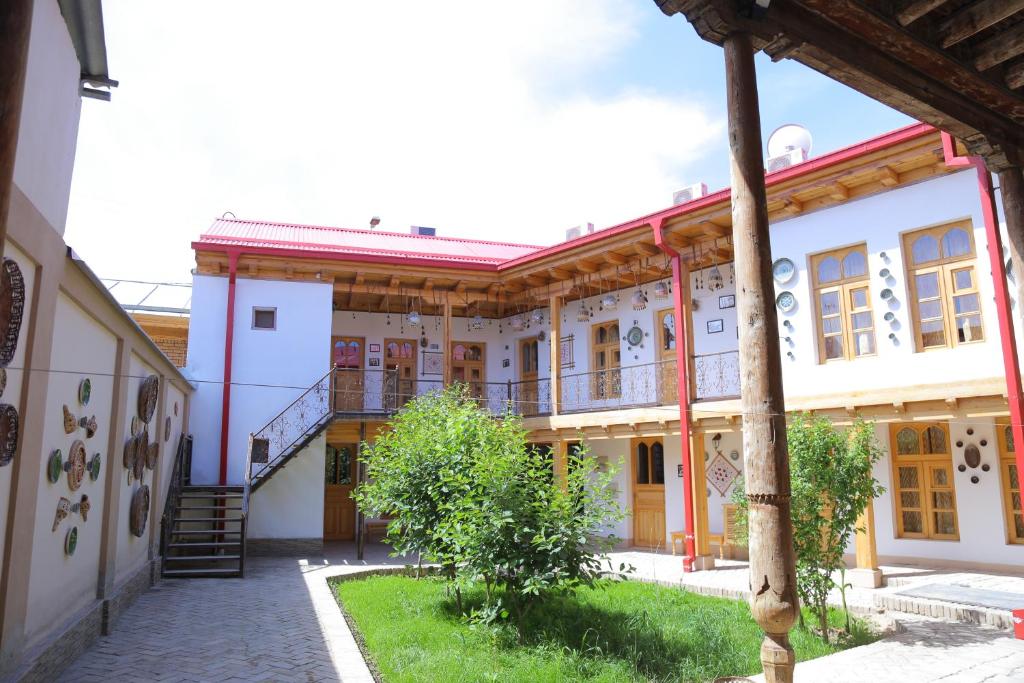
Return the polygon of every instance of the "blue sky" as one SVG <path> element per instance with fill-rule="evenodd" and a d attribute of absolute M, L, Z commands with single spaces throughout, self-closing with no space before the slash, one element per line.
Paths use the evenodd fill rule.
<path fill-rule="evenodd" d="M 273 0 L 220 0 L 216 3 L 184 2 L 176 13 L 153 1 L 108 0 L 104 6 L 111 76 L 122 81 L 110 103 L 85 100 L 66 239 L 103 277 L 184 281 L 194 263 L 189 243 L 226 210 L 240 217 L 363 228 L 377 214 L 383 229 L 407 231 L 410 225 L 434 226 L 440 234 L 541 244 L 560 242 L 567 228 L 589 221 L 605 227 L 670 205 L 672 190 L 701 180 L 714 190 L 729 184 L 722 49 L 701 41 L 682 17 L 665 17 L 651 0 L 522 0 L 515 9 L 474 1 L 355 3 L 308 0 L 289 4 L 287 13 Z M 796 63 L 758 59 L 764 134 L 784 123 L 800 123 L 812 130 L 815 156 L 905 125 L 911 120 Z M 161 258 L 138 258 L 140 247 Z"/>

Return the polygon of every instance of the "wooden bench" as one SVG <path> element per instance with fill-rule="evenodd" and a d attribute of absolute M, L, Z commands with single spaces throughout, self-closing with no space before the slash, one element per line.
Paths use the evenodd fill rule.
<path fill-rule="evenodd" d="M 391 520 L 389 519 L 378 519 L 376 520 L 367 520 L 365 523 L 365 527 L 367 540 L 371 541 L 376 537 L 378 541 L 385 536 L 387 531 L 387 527 Z"/>
<path fill-rule="evenodd" d="M 709 533 L 708 538 L 709 544 L 718 545 L 720 559 L 725 559 L 726 548 L 728 547 L 729 559 L 732 559 L 732 547 L 740 545 L 737 541 L 737 506 L 733 504 L 723 504 L 724 531 L 720 534 Z M 682 544 L 681 554 L 685 552 L 685 531 L 674 531 L 670 533 L 672 555 L 675 555 L 677 543 Z"/>

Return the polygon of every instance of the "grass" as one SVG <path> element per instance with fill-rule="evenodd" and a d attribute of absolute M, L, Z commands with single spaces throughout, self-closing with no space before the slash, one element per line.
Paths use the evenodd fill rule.
<path fill-rule="evenodd" d="M 581 590 L 575 597 L 557 598 L 533 611 L 522 645 L 508 625 L 471 624 L 458 616 L 442 579 L 386 576 L 334 583 L 333 590 L 341 605 L 358 627 L 371 658 L 386 682 L 481 681 L 708 681 L 724 675 L 750 675 L 760 671 L 759 650 L 762 636 L 744 602 L 698 595 L 677 589 L 630 581 L 602 583 L 598 588 Z M 844 645 L 826 644 L 809 631 L 794 628 L 792 642 L 799 660 L 811 659 L 874 639 L 863 623 L 858 622 Z M 471 592 L 465 596 L 469 608 L 481 605 L 483 592 Z M 833 626 L 842 626 L 845 618 L 836 611 L 831 616 Z"/>

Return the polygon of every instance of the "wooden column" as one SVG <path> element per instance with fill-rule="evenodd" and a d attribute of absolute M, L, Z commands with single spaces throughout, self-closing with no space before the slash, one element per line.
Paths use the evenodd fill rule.
<path fill-rule="evenodd" d="M 556 295 L 550 298 L 549 310 L 550 322 L 550 400 L 550 415 L 558 415 L 560 404 L 560 374 L 561 302 L 560 296 Z"/>
<path fill-rule="evenodd" d="M 452 328 L 452 306 L 450 300 L 446 297 L 443 306 L 443 342 L 441 346 L 442 350 L 443 384 L 447 387 L 452 383 L 453 372 L 451 356 Z"/>
<path fill-rule="evenodd" d="M 1013 166 L 999 174 L 999 178 L 1008 237 L 1008 243 L 1016 287 L 1017 312 L 1020 316 L 1024 310 L 1024 172 L 1021 165 Z M 1013 384 L 1009 388 L 1010 416 L 1019 416 L 1022 411 L 1022 398 L 1020 394 L 1019 378 L 1013 378 Z M 1016 463 L 1018 472 L 1024 473 L 1024 448 L 1018 448 L 1016 452 Z M 1018 418 L 1012 427 L 1016 442 L 1020 443 L 1024 428 L 1019 423 L 1022 418 Z M 1014 354 L 1013 361 L 1017 361 L 1016 355 L 1017 350 L 1015 342 L 1004 353 Z M 993 271 L 997 273 L 1002 269 L 1002 262 L 993 264 Z M 1021 163 L 1021 153 L 1010 155 L 1016 163 Z M 1012 335 L 1013 325 L 1012 319 L 1008 319 L 1007 323 Z M 1002 260 L 1002 254 L 997 256 Z"/>
<path fill-rule="evenodd" d="M 882 573 L 878 566 L 875 527 L 873 509 L 873 502 L 869 502 L 864 512 L 857 520 L 857 529 L 855 541 L 856 553 L 856 568 L 847 573 L 847 577 L 852 585 L 861 587 L 874 588 L 880 587 L 882 583 Z"/>
<path fill-rule="evenodd" d="M 694 529 L 697 563 L 701 565 L 700 569 L 712 569 L 714 565 L 714 557 L 711 553 L 709 537 L 710 533 L 708 511 L 708 503 L 706 473 L 704 457 L 705 436 L 703 432 L 694 432 L 692 440 L 693 445 L 691 452 L 693 466 L 692 471 L 692 490 L 695 521 Z"/>
<path fill-rule="evenodd" d="M 4 254 L 11 195 L 26 72 L 28 49 L 34 0 L 5 0 L 0 6 L 0 66 L 0 121 L 0 255 Z"/>
<path fill-rule="evenodd" d="M 567 455 L 568 445 L 566 441 L 559 439 L 552 442 L 552 454 L 554 473 L 556 479 L 564 491 L 567 487 Z"/>
<path fill-rule="evenodd" d="M 798 616 L 795 558 L 790 511 L 791 491 L 778 326 L 771 271 L 771 255 L 754 53 L 749 33 L 731 33 L 724 41 L 728 111 L 728 129 L 731 157 L 733 239 L 734 244 L 744 442 L 744 471 L 749 510 L 750 575 L 752 616 L 766 634 L 760 650 L 767 683 L 792 682 L 795 657 L 788 635 Z"/>

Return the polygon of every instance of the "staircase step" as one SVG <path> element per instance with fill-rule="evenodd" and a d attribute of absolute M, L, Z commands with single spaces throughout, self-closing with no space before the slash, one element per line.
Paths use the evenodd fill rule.
<path fill-rule="evenodd" d="M 181 510 L 193 511 L 210 510 L 237 511 L 241 511 L 242 507 L 203 506 L 184 506 L 179 504 L 176 509 Z"/>
<path fill-rule="evenodd" d="M 175 542 L 169 543 L 167 547 L 172 548 L 188 548 L 211 547 L 237 547 L 241 546 L 241 541 L 213 541 L 209 542 L 199 541 L 193 541 L 191 542 Z"/>
<path fill-rule="evenodd" d="M 194 569 L 164 569 L 162 573 L 164 577 L 179 577 L 202 578 L 206 577 L 213 578 L 225 578 L 242 576 L 239 568 L 196 568 Z"/>
<path fill-rule="evenodd" d="M 196 555 L 194 556 L 184 555 L 178 556 L 168 556 L 164 558 L 164 562 L 184 562 L 207 561 L 238 561 L 241 555 Z"/>
<path fill-rule="evenodd" d="M 181 493 L 181 499 L 241 499 L 244 495 L 241 492 L 237 493 Z"/>
<path fill-rule="evenodd" d="M 173 522 L 241 522 L 243 518 L 239 517 L 174 517 Z"/>
<path fill-rule="evenodd" d="M 171 532 L 172 535 L 241 535 L 241 530 L 217 530 L 213 529 L 203 530 L 182 530 L 176 529 Z"/>

